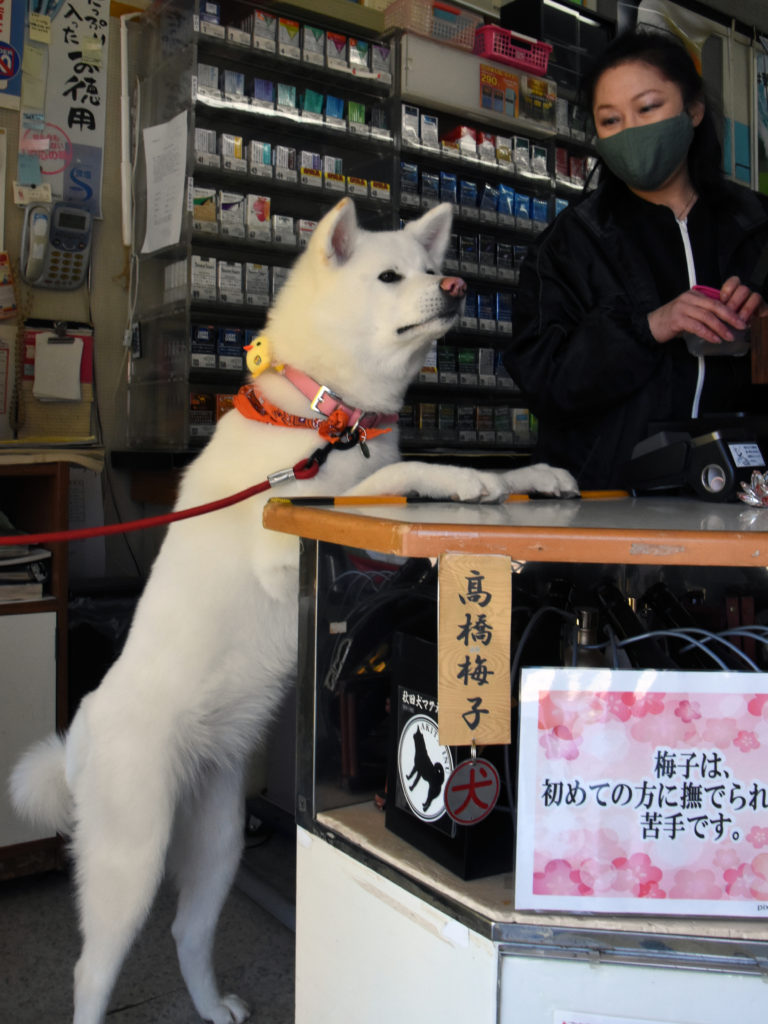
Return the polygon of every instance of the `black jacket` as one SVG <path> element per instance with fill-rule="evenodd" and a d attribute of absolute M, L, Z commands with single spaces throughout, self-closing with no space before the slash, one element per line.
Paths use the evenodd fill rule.
<path fill-rule="evenodd" d="M 583 489 L 622 486 L 622 468 L 637 441 L 647 436 L 649 423 L 689 418 L 698 366 L 680 338 L 661 346 L 651 335 L 646 315 L 687 288 L 684 265 L 670 277 L 678 276 L 673 293 L 664 295 L 665 274 L 658 271 L 671 256 L 663 250 L 655 267 L 648 263 L 654 233 L 642 220 L 635 220 L 636 230 L 628 230 L 626 189 L 623 198 L 602 185 L 591 196 L 562 212 L 530 251 L 522 267 L 514 314 L 514 334 L 503 360 L 539 418 L 537 457 L 572 471 Z M 704 258 L 716 280 L 699 282 L 719 286 L 732 274 L 747 280 L 768 240 L 768 199 L 741 186 L 726 183 L 705 208 L 713 239 Z M 706 381 L 699 413 L 758 410 L 766 392 L 749 384 L 749 358 L 707 358 Z M 644 208 L 649 224 L 654 216 L 674 215 L 630 197 Z"/>

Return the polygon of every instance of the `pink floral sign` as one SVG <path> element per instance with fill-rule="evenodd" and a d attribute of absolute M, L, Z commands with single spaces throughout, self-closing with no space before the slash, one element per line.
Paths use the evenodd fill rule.
<path fill-rule="evenodd" d="M 709 673 L 545 668 L 523 670 L 518 795 L 516 902 L 518 909 L 768 918 L 768 674 L 716 672 Z"/>

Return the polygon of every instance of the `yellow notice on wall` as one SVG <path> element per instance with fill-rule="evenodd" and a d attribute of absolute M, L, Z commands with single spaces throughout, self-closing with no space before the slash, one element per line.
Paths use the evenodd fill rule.
<path fill-rule="evenodd" d="M 439 559 L 438 714 L 439 740 L 442 745 L 507 744 L 511 742 L 510 643 L 511 608 L 511 560 L 507 556 L 454 554 L 448 553 Z"/>

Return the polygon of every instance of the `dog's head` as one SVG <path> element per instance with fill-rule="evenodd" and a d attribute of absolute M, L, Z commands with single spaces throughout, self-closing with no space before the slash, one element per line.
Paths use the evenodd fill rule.
<path fill-rule="evenodd" d="M 452 214 L 449 204 L 442 204 L 399 231 L 367 232 L 358 226 L 354 203 L 345 198 L 320 221 L 309 243 L 277 297 L 266 327 L 275 361 L 288 363 L 306 372 L 360 407 L 382 411 L 397 411 L 407 387 L 420 368 L 429 343 L 449 331 L 460 314 L 466 287 L 462 279 L 442 276 L 441 265 L 448 244 Z"/>

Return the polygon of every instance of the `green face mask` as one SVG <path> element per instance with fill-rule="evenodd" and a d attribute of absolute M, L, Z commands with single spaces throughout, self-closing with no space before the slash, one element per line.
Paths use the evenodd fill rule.
<path fill-rule="evenodd" d="M 693 139 L 694 129 L 690 116 L 686 111 L 678 115 L 652 124 L 627 128 L 609 137 L 595 140 L 595 148 L 599 156 L 613 173 L 631 188 L 643 191 L 654 190 L 663 184 L 683 162 Z"/>

